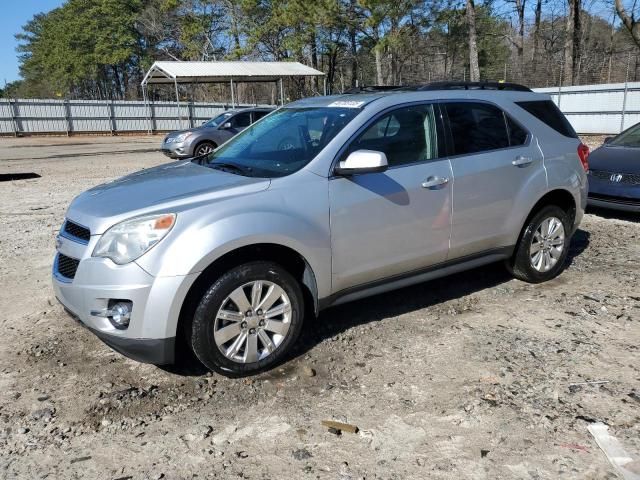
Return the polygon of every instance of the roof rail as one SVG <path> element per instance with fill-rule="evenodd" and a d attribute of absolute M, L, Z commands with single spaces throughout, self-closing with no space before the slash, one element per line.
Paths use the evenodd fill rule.
<path fill-rule="evenodd" d="M 381 92 L 400 89 L 404 87 L 396 85 L 365 85 L 363 86 L 353 87 L 348 89 L 343 92 L 345 94 L 373 93 L 377 92 Z"/>
<path fill-rule="evenodd" d="M 441 90 L 499 90 L 516 91 L 531 92 L 532 90 L 525 86 L 519 84 L 507 82 L 490 82 L 486 81 L 476 82 L 454 82 L 445 81 L 441 82 L 435 82 L 422 85 L 418 85 L 406 88 L 409 89 L 418 91 Z"/>

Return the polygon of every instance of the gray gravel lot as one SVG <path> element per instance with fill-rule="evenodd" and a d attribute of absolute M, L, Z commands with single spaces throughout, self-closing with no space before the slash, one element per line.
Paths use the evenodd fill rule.
<path fill-rule="evenodd" d="M 86 188 L 121 175 L 168 161 L 156 150 L 160 137 L 44 137 L 0 140 L 0 173 L 35 172 L 42 178 L 0 183 L 0 331 L 0 478 L 42 478 L 157 479 L 161 478 L 478 479 L 613 479 L 618 477 L 587 431 L 588 422 L 603 421 L 637 460 L 640 452 L 640 217 L 601 211 L 588 213 L 573 241 L 570 264 L 561 277 L 543 285 L 530 285 L 511 279 L 499 264 L 327 310 L 307 326 L 296 358 L 277 370 L 250 379 L 232 380 L 193 369 L 165 369 L 133 362 L 115 353 L 67 317 L 55 301 L 49 279 L 55 236 L 71 199 Z M 358 434 L 332 435 L 319 422 L 330 419 L 358 425 Z M 574 386 L 568 384 L 601 380 L 609 383 Z"/>

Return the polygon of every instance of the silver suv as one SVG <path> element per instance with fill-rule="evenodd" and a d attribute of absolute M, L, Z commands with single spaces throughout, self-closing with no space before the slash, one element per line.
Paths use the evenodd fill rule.
<path fill-rule="evenodd" d="M 164 137 L 161 147 L 162 152 L 167 156 L 174 159 L 182 159 L 205 155 L 211 152 L 217 147 L 242 131 L 253 123 L 270 113 L 274 109 L 268 108 L 247 108 L 239 110 L 229 110 L 205 122 L 199 127 L 171 132 Z"/>
<path fill-rule="evenodd" d="M 66 309 L 112 348 L 134 359 L 159 364 L 174 362 L 176 347 L 186 344 L 209 369 L 228 375 L 246 375 L 263 371 L 288 358 L 306 320 L 327 307 L 502 260 L 518 279 L 534 283 L 551 279 L 563 269 L 571 237 L 583 216 L 587 195 L 587 150 L 549 97 L 512 84 L 447 84 L 400 90 L 303 99 L 276 110 L 198 162 L 181 161 L 142 171 L 90 189 L 73 200 L 59 234 L 53 270 L 54 292 Z"/>

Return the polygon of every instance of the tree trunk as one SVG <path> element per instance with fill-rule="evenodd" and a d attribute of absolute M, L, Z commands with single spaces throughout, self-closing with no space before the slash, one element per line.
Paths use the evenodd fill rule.
<path fill-rule="evenodd" d="M 572 63 L 571 77 L 572 85 L 579 84 L 581 54 L 582 36 L 581 7 L 581 0 L 573 0 L 573 18 L 572 41 Z"/>
<path fill-rule="evenodd" d="M 377 85 L 384 85 L 384 79 L 382 67 L 382 48 L 379 44 L 374 47 L 375 53 L 376 75 L 376 79 Z"/>
<path fill-rule="evenodd" d="M 310 35 L 310 47 L 312 68 L 318 71 L 318 61 L 317 42 L 316 35 L 313 29 Z M 319 90 L 319 77 L 312 77 L 313 86 L 316 92 Z"/>
<path fill-rule="evenodd" d="M 542 7 L 542 0 L 537 0 L 535 12 L 534 31 L 533 37 L 533 41 L 532 72 L 535 73 L 536 71 L 539 54 L 540 28 Z"/>
<path fill-rule="evenodd" d="M 349 34 L 351 57 L 351 80 L 350 82 L 352 87 L 356 87 L 358 76 L 357 48 L 357 42 L 356 29 L 353 27 L 349 27 Z"/>
<path fill-rule="evenodd" d="M 568 8 L 565 25 L 564 54 L 563 72 L 561 81 L 563 85 L 571 85 L 573 76 L 573 38 L 574 16 L 574 0 L 568 0 Z"/>
<path fill-rule="evenodd" d="M 478 82 L 480 78 L 477 43 L 475 7 L 473 0 L 466 0 L 466 18 L 468 29 L 469 55 L 470 73 L 470 82 Z"/>
<path fill-rule="evenodd" d="M 358 82 L 358 72 L 357 49 L 357 31 L 354 23 L 356 16 L 355 17 L 356 0 L 350 0 L 348 13 L 350 20 L 348 30 L 348 34 L 350 46 L 351 62 L 351 87 L 355 87 Z"/>
<path fill-rule="evenodd" d="M 617 13 L 620 18 L 625 26 L 631 34 L 632 38 L 636 44 L 640 47 L 640 21 L 636 21 L 633 16 L 630 16 L 625 9 L 622 3 L 622 0 L 615 0 L 615 5 Z"/>
<path fill-rule="evenodd" d="M 520 71 L 521 79 L 524 75 L 524 54 L 525 32 L 525 16 L 526 0 L 516 0 L 516 7 L 518 18 L 518 39 L 516 47 L 517 49 L 518 66 Z"/>

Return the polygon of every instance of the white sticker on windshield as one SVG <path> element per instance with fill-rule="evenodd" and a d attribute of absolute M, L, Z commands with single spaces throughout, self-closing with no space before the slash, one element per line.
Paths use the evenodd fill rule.
<path fill-rule="evenodd" d="M 328 105 L 328 107 L 333 107 L 354 108 L 359 108 L 366 103 L 363 101 L 335 101 Z"/>

